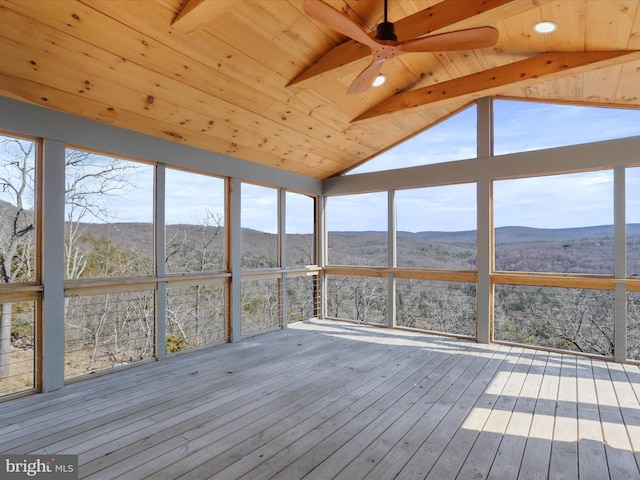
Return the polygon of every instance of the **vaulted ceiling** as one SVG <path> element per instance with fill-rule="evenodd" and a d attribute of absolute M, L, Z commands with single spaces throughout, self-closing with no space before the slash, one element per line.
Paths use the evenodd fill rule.
<path fill-rule="evenodd" d="M 383 69 L 388 83 L 360 94 L 347 94 L 346 89 L 371 60 L 370 50 L 306 15 L 303 0 L 0 0 L 0 94 L 150 135 L 320 179 L 335 176 L 439 122 L 483 96 L 634 108 L 640 108 L 640 0 L 388 0 L 388 16 L 401 40 L 483 26 L 495 27 L 500 35 L 495 46 L 472 50 L 406 54 L 385 62 Z M 324 0 L 369 32 L 383 19 L 383 0 Z M 531 29 L 541 19 L 556 22 L 558 30 L 544 36 Z"/>

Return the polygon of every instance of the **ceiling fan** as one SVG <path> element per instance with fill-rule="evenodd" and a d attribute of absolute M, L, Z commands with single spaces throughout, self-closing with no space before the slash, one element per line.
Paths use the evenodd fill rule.
<path fill-rule="evenodd" d="M 354 94 L 361 93 L 369 89 L 380 73 L 385 61 L 405 53 L 464 50 L 491 47 L 498 41 L 498 31 L 492 27 L 483 27 L 461 30 L 402 41 L 398 41 L 393 22 L 388 22 L 387 13 L 387 0 L 384 0 L 384 21 L 378 25 L 375 38 L 371 38 L 368 33 L 344 14 L 336 10 L 321 0 L 304 0 L 304 11 L 312 18 L 364 45 L 370 47 L 373 57 L 371 62 L 356 78 L 347 90 L 347 94 Z"/>

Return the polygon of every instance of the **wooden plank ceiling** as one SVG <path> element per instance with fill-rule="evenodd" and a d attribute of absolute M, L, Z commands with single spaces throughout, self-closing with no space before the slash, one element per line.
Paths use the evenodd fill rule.
<path fill-rule="evenodd" d="M 387 84 L 350 96 L 345 90 L 371 60 L 369 50 L 305 15 L 303 0 L 0 0 L 0 94 L 139 132 L 320 179 L 335 176 L 443 120 L 483 95 L 632 108 L 640 108 L 640 0 L 389 0 L 389 20 L 395 23 L 400 40 L 482 26 L 493 26 L 500 34 L 495 47 L 461 51 L 405 54 L 384 63 Z M 370 32 L 383 18 L 383 0 L 324 0 Z M 532 31 L 534 23 L 547 19 L 559 25 L 556 31 L 545 36 Z"/>

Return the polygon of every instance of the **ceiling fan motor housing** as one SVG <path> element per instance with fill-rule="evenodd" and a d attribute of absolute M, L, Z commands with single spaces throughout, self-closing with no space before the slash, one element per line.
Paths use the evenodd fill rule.
<path fill-rule="evenodd" d="M 378 24 L 375 39 L 385 41 L 397 41 L 398 39 L 395 31 L 394 23 L 385 21 Z"/>

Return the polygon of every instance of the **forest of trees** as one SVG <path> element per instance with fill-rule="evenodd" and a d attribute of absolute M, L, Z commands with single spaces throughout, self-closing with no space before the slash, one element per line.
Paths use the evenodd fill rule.
<path fill-rule="evenodd" d="M 66 158 L 64 270 L 66 280 L 82 280 L 148 276 L 154 273 L 153 227 L 151 223 L 120 223 L 109 200 L 126 198 L 127 193 L 139 187 L 130 181 L 141 168 L 140 164 L 68 148 Z M 65 377 L 69 378 L 155 356 L 155 294 L 154 289 L 129 291 L 125 284 L 119 292 L 83 294 L 81 287 L 65 297 Z M 35 268 L 35 142 L 0 136 L 0 277 L 5 284 L 21 284 L 36 281 Z M 226 297 L 227 281 L 223 278 L 168 286 L 166 298 L 166 351 L 172 353 L 200 345 L 224 342 L 228 338 Z M 198 213 L 195 223 L 167 225 L 164 269 L 169 276 L 226 272 L 224 213 L 204 208 Z M 0 317 L 0 395 L 32 386 L 35 363 L 35 301 L 3 302 Z M 277 280 L 253 280 L 243 285 L 243 330 L 249 334 L 279 325 L 281 302 Z M 244 229 L 242 246 L 242 266 L 248 269 L 276 267 L 277 242 L 273 235 Z M 291 320 L 298 320 L 312 316 L 314 304 L 312 277 L 291 278 L 286 293 Z M 297 242 L 294 234 L 290 240 L 295 264 L 310 264 L 313 257 L 313 243 L 305 239 Z M 147 176 L 152 178 L 153 170 L 145 166 Z"/>
<path fill-rule="evenodd" d="M 613 291 L 506 285 L 496 285 L 494 303 L 494 338 L 498 340 L 577 351 L 606 356 L 614 356 L 613 334 L 614 316 Z M 563 273 L 613 275 L 613 226 L 597 226 L 571 229 L 536 229 L 521 227 L 504 227 L 496 229 L 495 271 Z M 476 325 L 476 303 L 475 284 L 399 279 L 396 283 L 396 324 L 401 326 L 474 337 Z M 458 270 L 475 270 L 475 231 L 463 232 L 399 232 L 397 242 L 398 266 Z M 332 276 L 328 277 L 327 303 L 329 316 L 373 323 L 385 323 L 387 312 L 387 278 Z M 384 266 L 387 260 L 387 232 L 329 232 L 329 264 Z M 628 296 L 627 357 L 640 361 L 640 295 L 630 292 Z M 633 276 L 640 274 L 640 225 L 627 225 L 627 255 L 628 275 Z"/>
<path fill-rule="evenodd" d="M 135 163 L 69 149 L 66 168 L 65 280 L 146 276 L 154 274 L 153 224 L 149 223 L 123 223 L 111 214 L 106 198 L 123 197 L 134 187 L 129 181 Z M 613 298 L 612 291 L 497 285 L 495 289 L 494 336 L 499 340 L 573 350 L 607 356 L 613 355 Z M 155 298 L 153 289 L 129 291 L 124 287 L 120 292 L 83 295 L 80 290 L 65 298 L 65 377 L 71 377 L 155 356 Z M 496 229 L 495 270 L 611 275 L 613 271 L 613 231 L 611 225 L 581 229 L 548 230 L 507 227 Z M 15 139 L 3 139 L 5 161 L 0 164 L 0 185 L 5 196 L 0 198 L 0 277 L 5 284 L 35 282 L 35 178 L 34 143 Z M 396 323 L 401 326 L 474 337 L 476 326 L 476 292 L 474 283 L 398 279 L 396 283 Z M 166 298 L 166 351 L 172 353 L 205 344 L 224 342 L 227 338 L 226 279 L 169 285 Z M 242 334 L 248 335 L 280 326 L 284 304 L 288 321 L 302 320 L 314 316 L 317 288 L 315 276 L 291 275 L 282 291 L 277 278 L 245 279 L 242 286 Z M 224 253 L 226 239 L 223 212 L 204 209 L 195 222 L 166 226 L 165 273 L 182 275 L 226 272 Z M 475 232 L 398 232 L 397 259 L 398 267 L 472 271 L 476 269 Z M 387 277 L 328 275 L 326 296 L 327 316 L 370 323 L 386 323 L 388 307 Z M 24 352 L 31 352 L 31 374 L 34 368 L 35 306 L 34 301 L 3 303 L 0 318 L 0 382 L 11 377 Z M 329 232 L 329 265 L 385 266 L 388 261 L 387 232 Z M 244 228 L 242 232 L 242 267 L 247 270 L 277 267 L 278 261 L 277 235 Z M 314 243 L 311 234 L 287 234 L 287 267 L 314 264 Z M 628 293 L 628 358 L 640 360 L 640 294 Z M 628 274 L 640 275 L 640 225 L 628 225 Z"/>
<path fill-rule="evenodd" d="M 499 340 L 558 348 L 609 356 L 613 355 L 613 296 L 612 291 L 497 285 L 495 289 L 494 336 Z M 70 377 L 152 357 L 155 351 L 154 292 L 150 290 L 85 296 L 68 297 L 65 317 L 67 354 L 66 375 Z M 67 261 L 69 279 L 148 274 L 152 266 L 149 224 L 90 224 L 76 223 L 74 243 L 66 248 L 73 253 Z M 610 274 L 613 261 L 613 239 L 611 233 L 579 238 L 567 233 L 564 239 L 555 238 L 556 231 L 534 241 L 520 241 L 515 230 L 503 229 L 498 237 L 508 240 L 496 244 L 496 266 L 505 271 L 539 271 Z M 396 285 L 396 323 L 400 326 L 474 337 L 476 322 L 476 300 L 475 283 L 398 279 Z M 169 288 L 167 294 L 166 349 L 172 353 L 199 345 L 224 342 L 228 334 L 226 327 L 225 282 Z M 202 225 L 172 225 L 167 227 L 166 268 L 167 273 L 224 272 L 224 227 L 219 217 L 212 216 Z M 327 275 L 327 316 L 379 324 L 387 322 L 387 277 Z M 475 243 L 461 238 L 430 240 L 434 233 L 425 232 L 401 237 L 398 241 L 399 263 L 409 267 L 467 270 L 475 270 Z M 244 280 L 242 288 L 243 332 L 247 335 L 277 327 L 280 321 L 282 304 L 277 279 Z M 381 265 L 386 261 L 386 233 L 372 233 L 331 232 L 330 237 L 330 264 Z M 267 268 L 276 266 L 277 243 L 275 235 L 247 229 L 243 231 L 243 269 Z M 313 317 L 316 276 L 290 277 L 287 282 L 287 316 L 290 322 Z M 33 349 L 33 306 L 28 302 L 11 304 L 13 321 L 11 329 L 12 348 Z M 629 293 L 629 358 L 640 359 L 640 295 Z M 312 235 L 287 235 L 287 245 L 297 254 L 293 264 L 310 264 L 313 258 Z M 640 235 L 631 234 L 628 240 L 630 252 L 637 252 Z M 3 217 L 16 215 L 15 205 L 1 203 Z M 30 266 L 14 259 L 13 264 L 28 273 Z M 637 264 L 636 255 L 629 254 L 630 265 Z"/>

